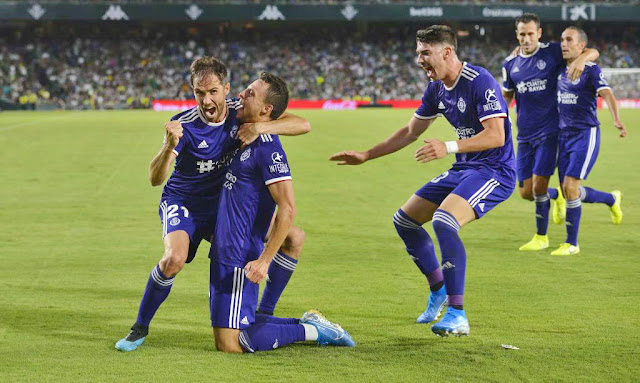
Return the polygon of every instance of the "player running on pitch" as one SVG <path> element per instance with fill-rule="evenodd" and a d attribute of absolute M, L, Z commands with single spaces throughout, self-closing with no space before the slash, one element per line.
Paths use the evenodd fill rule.
<path fill-rule="evenodd" d="M 394 224 L 410 255 L 427 279 L 431 290 L 426 310 L 417 320 L 421 323 L 428 323 L 436 319 L 448 300 L 449 307 L 441 320 L 432 327 L 432 332 L 441 335 L 469 335 L 469 324 L 463 305 L 466 269 L 466 251 L 458 232 L 465 225 L 481 217 L 509 197 L 515 186 L 516 173 L 508 110 L 497 82 L 486 69 L 460 61 L 457 55 L 457 41 L 455 31 L 448 26 L 436 25 L 417 32 L 417 62 L 424 69 L 431 80 L 425 91 L 422 103 L 408 124 L 385 141 L 364 152 L 349 151 L 334 154 L 330 160 L 341 161 L 338 165 L 357 165 L 394 152 L 414 142 L 433 122 L 438 116 L 444 116 L 458 133 L 459 141 L 442 142 L 432 138 L 424 140 L 425 145 L 416 151 L 415 157 L 418 162 L 428 162 L 456 153 L 456 161 L 451 169 L 434 178 L 415 193 L 393 216 Z M 421 225 L 431 220 L 442 254 L 441 268 L 438 263 L 432 240 Z"/>

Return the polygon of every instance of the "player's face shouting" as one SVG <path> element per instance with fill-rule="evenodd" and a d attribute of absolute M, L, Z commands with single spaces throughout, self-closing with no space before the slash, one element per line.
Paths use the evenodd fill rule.
<path fill-rule="evenodd" d="M 581 54 L 584 49 L 586 44 L 580 40 L 580 36 L 578 31 L 574 29 L 567 29 L 562 33 L 561 42 L 561 46 L 563 58 L 566 60 L 573 60 Z"/>
<path fill-rule="evenodd" d="M 418 41 L 416 50 L 417 56 L 417 62 L 425 71 L 431 80 L 438 80 L 444 77 L 446 70 L 446 64 L 444 60 L 444 55 L 445 47 L 441 45 L 434 45 Z"/>
<path fill-rule="evenodd" d="M 194 89 L 194 95 L 198 105 L 209 122 L 221 122 L 225 117 L 227 113 L 225 99 L 229 91 L 230 83 L 222 84 L 219 78 L 214 74 L 209 74 L 194 78 L 193 91 Z"/>
<path fill-rule="evenodd" d="M 244 122 L 256 122 L 260 117 L 265 116 L 269 117 L 272 107 L 265 102 L 265 96 L 269 86 L 268 84 L 261 80 L 256 80 L 243 91 L 239 95 L 243 106 L 237 110 L 237 117 Z"/>
<path fill-rule="evenodd" d="M 527 23 L 518 23 L 516 31 L 516 35 L 523 53 L 525 54 L 529 54 L 533 53 L 538 46 L 539 40 L 542 33 L 542 29 L 538 27 L 534 21 L 531 21 Z"/>

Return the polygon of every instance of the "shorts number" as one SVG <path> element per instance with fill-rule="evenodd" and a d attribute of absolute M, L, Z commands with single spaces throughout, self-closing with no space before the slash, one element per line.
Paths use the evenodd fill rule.
<path fill-rule="evenodd" d="M 177 212 L 179 208 L 183 210 L 183 214 L 185 218 L 189 218 L 189 213 L 187 209 L 183 206 L 179 206 L 175 204 L 173 205 L 169 205 L 167 208 L 167 219 L 168 219 L 179 216 L 179 213 Z"/>
<path fill-rule="evenodd" d="M 430 182 L 433 183 L 437 183 L 441 180 L 445 178 L 449 175 L 449 171 L 445 171 L 445 172 L 431 180 Z"/>

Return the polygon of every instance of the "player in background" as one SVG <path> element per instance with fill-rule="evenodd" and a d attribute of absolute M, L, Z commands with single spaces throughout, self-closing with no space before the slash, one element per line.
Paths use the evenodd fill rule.
<path fill-rule="evenodd" d="M 428 281 L 431 291 L 426 310 L 417 320 L 421 324 L 435 320 L 448 301 L 449 306 L 443 318 L 431 328 L 437 335 L 469 335 L 469 324 L 463 306 L 467 253 L 459 234 L 460 228 L 481 217 L 510 196 L 515 186 L 516 175 L 508 108 L 502 96 L 499 85 L 486 69 L 460 61 L 457 55 L 457 41 L 455 31 L 448 26 L 434 25 L 417 32 L 417 62 L 426 72 L 431 81 L 425 90 L 421 105 L 405 127 L 401 128 L 385 141 L 364 152 L 348 151 L 335 154 L 329 159 L 339 161 L 338 165 L 356 165 L 397 151 L 413 142 L 440 116 L 444 116 L 455 129 L 460 140 L 444 142 L 432 138 L 424 139 L 425 145 L 416 151 L 415 160 L 425 163 L 455 153 L 456 160 L 451 169 L 434 178 L 420 189 L 394 214 L 393 221 L 397 232 L 404 242 L 409 254 Z M 430 236 L 421 226 L 431 220 L 440 246 L 442 259 L 440 268 Z"/>
<path fill-rule="evenodd" d="M 597 158 L 600 144 L 600 124 L 597 118 L 597 96 L 601 96 L 607 104 L 611 113 L 614 125 L 620 132 L 620 137 L 626 137 L 626 129 L 619 117 L 616 100 L 599 66 L 592 62 L 588 62 L 584 72 L 577 80 L 571 80 L 564 70 L 558 77 L 558 85 L 557 96 L 561 130 L 559 140 L 558 172 L 566 202 L 566 221 L 567 239 L 559 248 L 553 251 L 551 255 L 570 255 L 579 253 L 578 238 L 582 202 L 591 203 L 603 203 L 609 206 L 613 223 L 620 224 L 622 219 L 621 201 L 622 193 L 618 190 L 608 193 L 581 186 L 582 180 L 586 180 Z M 563 31 L 561 40 L 562 54 L 569 65 L 582 53 L 587 45 L 587 35 L 582 29 L 572 26 Z"/>
<path fill-rule="evenodd" d="M 219 197 L 227 167 L 242 143 L 237 137 L 238 128 L 241 124 L 237 117 L 238 110 L 243 109 L 240 99 L 226 99 L 230 89 L 227 67 L 215 57 L 204 57 L 194 61 L 190 68 L 192 85 L 197 106 L 174 116 L 165 126 L 165 139 L 161 150 L 151 161 L 149 173 L 150 182 L 154 186 L 161 185 L 169 174 L 171 166 L 175 160 L 175 169 L 164 187 L 159 209 L 163 232 L 164 256 L 151 272 L 139 308 L 137 319 L 128 335 L 116 343 L 116 349 L 123 351 L 133 351 L 144 342 L 150 322 L 160 306 L 168 296 L 176 276 L 185 264 L 192 261 L 202 240 L 210 241 L 214 231 Z M 298 257 L 304 237 L 300 229 L 294 228 L 286 244 L 290 247 L 280 250 L 279 257 L 287 260 L 285 270 L 274 272 L 270 279 L 271 289 L 269 304 L 274 306 L 295 267 L 297 260 L 286 256 L 285 251 L 291 251 Z M 308 132 L 310 128 L 306 120 L 290 114 L 285 114 L 279 119 L 249 126 L 250 130 L 296 135 Z M 244 136 L 244 143 L 249 141 L 251 134 Z M 275 264 L 274 268 L 285 268 Z"/>
<path fill-rule="evenodd" d="M 337 346 L 356 346 L 349 334 L 339 326 L 328 321 L 316 311 L 309 311 L 301 318 L 279 318 L 264 314 L 256 313 L 259 287 L 258 283 L 266 276 L 294 220 L 296 212 L 291 174 L 287 158 L 277 135 L 263 134 L 258 140 L 240 150 L 233 158 L 226 174 L 220 200 L 214 239 L 211 247 L 210 300 L 211 318 L 216 347 L 220 351 L 237 353 L 273 350 L 291 343 L 307 340 Z M 238 119 L 255 121 L 267 121 L 276 119 L 287 109 L 288 93 L 286 82 L 276 76 L 263 72 L 258 79 L 239 95 L 243 106 L 238 111 Z M 276 206 L 278 207 L 270 237 L 265 245 L 264 241 Z"/>
<path fill-rule="evenodd" d="M 549 247 L 549 240 L 547 234 L 550 206 L 550 199 L 556 200 L 553 211 L 553 221 L 558 224 L 562 223 L 565 209 L 563 197 L 559 189 L 548 189 L 549 180 L 556 167 L 558 143 L 559 123 L 556 94 L 558 72 L 566 68 L 559 42 L 541 43 L 542 30 L 538 16 L 532 13 L 526 13 L 516 19 L 516 36 L 520 45 L 518 54 L 507 57 L 503 65 L 503 94 L 508 105 L 516 98 L 518 136 L 517 167 L 520 195 L 525 199 L 535 201 L 536 234 L 530 241 L 520 247 L 520 251 L 541 250 Z M 600 56 L 596 49 L 586 49 L 567 68 L 570 78 L 578 78 L 584 70 L 587 61 L 594 60 Z"/>

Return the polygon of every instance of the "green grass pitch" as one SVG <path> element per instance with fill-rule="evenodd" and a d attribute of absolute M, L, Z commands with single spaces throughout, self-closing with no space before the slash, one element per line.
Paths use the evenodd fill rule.
<path fill-rule="evenodd" d="M 451 166 L 451 156 L 425 165 L 412 160 L 417 143 L 397 153 L 358 167 L 339 167 L 327 160 L 331 153 L 349 149 L 365 149 L 387 137 L 411 118 L 412 110 L 361 110 L 336 112 L 295 111 L 310 120 L 314 130 L 307 136 L 283 139 L 292 167 L 299 213 L 296 223 L 307 231 L 307 241 L 300 264 L 276 311 L 281 316 L 300 316 L 307 308 L 317 308 L 349 330 L 359 345 L 354 349 L 321 348 L 307 343 L 252 355 L 227 355 L 214 351 L 208 313 L 208 244 L 177 278 L 172 293 L 156 315 L 146 342 L 136 353 L 118 353 L 113 345 L 132 325 L 148 274 L 162 255 L 161 230 L 157 210 L 161 189 L 149 186 L 146 167 L 163 143 L 163 124 L 171 114 L 147 111 L 84 112 L 0 112 L 0 382 L 100 382 L 337 381 L 422 382 L 445 381 L 638 381 L 640 372 L 640 260 L 639 167 L 640 111 L 622 110 L 621 115 L 629 130 L 628 138 L 618 139 L 608 111 L 601 112 L 602 144 L 598 161 L 586 184 L 602 190 L 623 189 L 623 225 L 613 225 L 605 205 L 584 206 L 580 237 L 581 255 L 569 257 L 550 257 L 549 252 L 564 240 L 564 226 L 550 225 L 551 249 L 533 254 L 516 250 L 534 234 L 533 204 L 514 195 L 484 218 L 461 230 L 468 254 L 466 305 L 471 327 L 471 337 L 438 339 L 427 326 L 414 323 L 426 303 L 428 285 L 407 254 L 392 225 L 392 215 L 416 189 Z M 423 137 L 453 139 L 453 131 L 442 118 Z M 504 350 L 502 344 L 516 345 L 521 350 Z"/>

